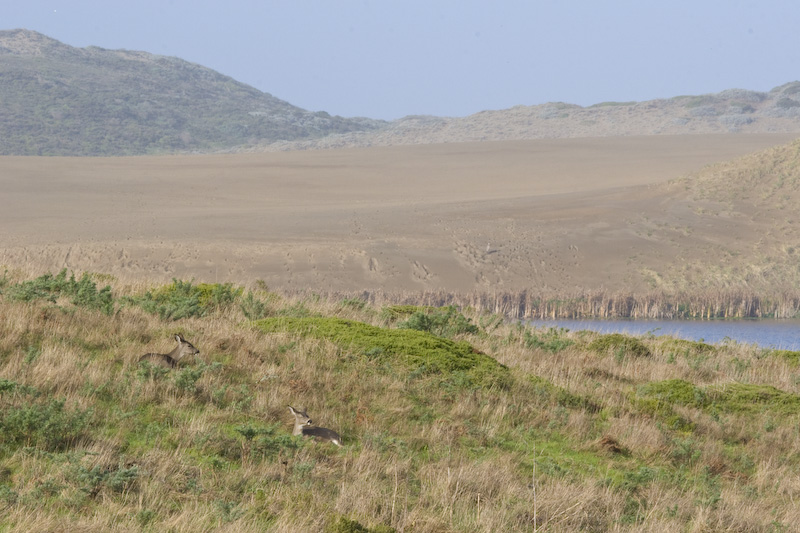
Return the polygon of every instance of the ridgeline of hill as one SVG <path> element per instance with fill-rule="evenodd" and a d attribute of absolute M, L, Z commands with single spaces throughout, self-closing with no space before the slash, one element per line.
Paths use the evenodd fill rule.
<path fill-rule="evenodd" d="M 482 112 L 460 118 L 412 116 L 390 122 L 364 118 L 346 118 L 304 110 L 205 67 L 172 57 L 159 56 L 140 51 L 108 50 L 96 47 L 75 48 L 30 30 L 9 30 L 0 32 L 0 155 L 131 155 L 185 152 L 260 151 L 497 140 L 666 134 L 800 132 L 800 82 L 787 83 L 768 92 L 733 89 L 714 94 L 687 96 L 641 102 L 607 102 L 587 107 L 564 103 L 553 103 Z"/>
<path fill-rule="evenodd" d="M 388 123 L 385 127 L 368 132 L 350 132 L 311 140 L 274 143 L 254 148 L 258 150 L 277 150 L 444 143 L 590 137 L 740 133 L 800 133 L 800 82 L 790 82 L 766 92 L 737 89 L 726 90 L 715 94 L 684 96 L 640 102 L 606 102 L 586 107 L 568 103 L 554 102 L 531 106 L 519 105 L 505 110 L 487 110 L 465 117 L 410 116 Z"/>
<path fill-rule="evenodd" d="M 369 119 L 349 119 L 331 116 L 324 112 L 311 113 L 207 68 L 179 59 L 135 51 L 109 50 L 96 47 L 74 48 L 30 30 L 0 30 L 0 155 L 128 155 L 177 152 L 204 152 L 246 145 L 308 138 L 375 128 L 382 122 Z"/>

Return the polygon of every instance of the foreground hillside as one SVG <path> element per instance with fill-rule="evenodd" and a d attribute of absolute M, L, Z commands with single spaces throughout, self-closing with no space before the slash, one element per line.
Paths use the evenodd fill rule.
<path fill-rule="evenodd" d="M 106 275 L 49 274 L 35 279 L 17 270 L 1 278 L 0 313 L 0 531 L 102 530 L 387 532 L 392 531 L 789 531 L 800 521 L 797 432 L 800 415 L 800 386 L 795 378 L 800 353 L 766 350 L 731 343 L 715 346 L 660 337 L 639 338 L 530 328 L 457 308 L 371 307 L 359 300 L 292 299 L 257 287 L 245 290 L 229 285 L 176 282 L 164 286 L 124 285 Z M 174 370 L 136 362 L 143 352 L 170 350 L 177 331 L 199 348 L 201 358 Z M 294 438 L 287 404 L 306 409 L 316 422 L 342 433 L 344 447 Z"/>
<path fill-rule="evenodd" d="M 175 58 L 134 51 L 71 47 L 31 30 L 7 30 L 0 33 L 0 154 L 25 155 L 134 155 L 152 153 L 201 152 L 252 144 L 315 137 L 379 127 L 382 121 L 336 117 L 323 112 L 312 113 L 202 66 Z"/>

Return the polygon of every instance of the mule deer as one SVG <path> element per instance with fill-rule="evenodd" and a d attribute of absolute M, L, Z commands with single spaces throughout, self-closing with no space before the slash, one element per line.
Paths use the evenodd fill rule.
<path fill-rule="evenodd" d="M 152 353 L 147 353 L 139 358 L 139 362 L 147 361 L 151 364 L 168 368 L 175 368 L 180 360 L 187 355 L 198 356 L 199 350 L 197 349 L 180 334 L 176 334 L 173 338 L 178 342 L 178 346 L 168 354 Z"/>
<path fill-rule="evenodd" d="M 295 419 L 293 435 L 301 435 L 305 437 L 313 437 L 321 440 L 328 441 L 338 446 L 342 447 L 341 439 L 338 433 L 330 429 L 321 427 L 314 426 L 313 422 L 306 412 L 296 409 L 291 406 L 288 406 Z"/>

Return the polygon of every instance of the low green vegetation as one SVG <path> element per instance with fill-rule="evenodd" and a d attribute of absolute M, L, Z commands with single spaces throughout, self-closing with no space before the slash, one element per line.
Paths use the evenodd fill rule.
<path fill-rule="evenodd" d="M 61 303 L 64 299 L 73 305 L 97 309 L 108 315 L 115 309 L 110 286 L 106 286 L 99 290 L 89 274 L 85 273 L 78 280 L 73 273 L 67 278 L 67 269 L 62 269 L 57 275 L 45 274 L 35 279 L 8 285 L 4 290 L 5 295 L 12 300 L 27 301 L 44 300 L 54 304 Z"/>
<path fill-rule="evenodd" d="M 396 325 L 401 328 L 411 329 L 430 333 L 437 336 L 451 338 L 459 335 L 468 334 L 476 334 L 480 332 L 480 328 L 469 319 L 459 312 L 455 306 L 448 306 L 441 308 L 429 308 L 415 311 L 404 321 Z"/>
<path fill-rule="evenodd" d="M 707 412 L 715 416 L 721 413 L 732 414 L 755 414 L 768 413 L 776 415 L 800 415 L 800 395 L 786 392 L 769 385 L 763 385 L 736 383 L 699 387 L 679 378 L 657 382 L 652 382 L 642 386 L 636 392 L 635 404 L 646 412 L 664 416 L 674 424 L 681 424 L 672 409 L 676 406 L 689 407 Z"/>
<path fill-rule="evenodd" d="M 523 333 L 525 344 L 528 348 L 534 348 L 543 349 L 552 352 L 558 352 L 566 349 L 576 344 L 567 334 L 567 330 L 563 328 L 548 328 L 543 331 L 533 331 L 529 329 L 525 329 Z"/>
<path fill-rule="evenodd" d="M 635 337 L 618 333 L 607 334 L 602 335 L 590 342 L 587 347 L 590 350 L 602 355 L 605 355 L 610 353 L 619 357 L 629 356 L 640 357 L 647 357 L 651 355 L 651 351 L 642 341 Z"/>
<path fill-rule="evenodd" d="M 230 306 L 241 297 L 244 290 L 235 288 L 230 284 L 214 284 L 202 283 L 195 285 L 191 282 L 186 282 L 174 279 L 172 284 L 147 291 L 141 295 L 127 298 L 126 302 L 139 306 L 148 312 L 158 314 L 162 319 L 175 320 L 190 317 L 202 317 L 210 311 Z M 257 305 L 251 300 L 245 300 L 242 304 L 252 306 Z"/>
<path fill-rule="evenodd" d="M 794 366 L 800 366 L 800 351 L 788 350 L 775 350 L 769 349 L 764 352 L 766 356 L 778 357 L 790 363 Z"/>
<path fill-rule="evenodd" d="M 669 338 L 659 344 L 659 349 L 667 353 L 675 355 L 694 356 L 711 354 L 716 351 L 715 346 L 702 342 Z"/>
<path fill-rule="evenodd" d="M 717 531 L 790 531 L 796 522 L 797 427 L 800 423 L 800 387 L 795 353 L 724 343 L 718 346 L 653 336 L 606 335 L 555 328 L 538 329 L 454 307 L 388 306 L 377 310 L 357 299 L 330 301 L 317 296 L 285 296 L 265 290 L 180 281 L 134 292 L 103 276 L 60 274 L 29 279 L 4 278 L 0 300 L 0 531 L 64 530 L 301 531 L 352 532 L 431 531 Z M 204 359 L 170 369 L 137 362 L 142 353 L 167 350 L 178 331 L 200 349 Z M 315 423 L 341 433 L 343 448 L 293 435 L 289 404 L 308 410 Z M 106 306 L 89 304 L 102 293 Z M 99 290 L 93 283 L 102 279 L 111 285 Z"/>
<path fill-rule="evenodd" d="M 415 329 L 388 329 L 350 320 L 326 317 L 293 318 L 279 317 L 260 320 L 254 325 L 265 333 L 284 332 L 331 341 L 345 350 L 379 362 L 384 362 L 402 370 L 405 375 L 436 374 L 448 379 L 455 378 L 467 385 L 480 386 L 507 386 L 509 379 L 508 369 L 494 359 L 475 350 L 469 343 L 442 338 L 428 332 Z M 401 327 L 408 327 L 406 321 Z"/>

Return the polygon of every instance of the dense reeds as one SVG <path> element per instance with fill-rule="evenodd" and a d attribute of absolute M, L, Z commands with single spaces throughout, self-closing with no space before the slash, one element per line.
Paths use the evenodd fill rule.
<path fill-rule="evenodd" d="M 373 305 L 414 304 L 438 307 L 452 305 L 519 319 L 572 319 L 595 318 L 678 319 L 800 318 L 800 291 L 792 289 L 767 294 L 740 290 L 697 290 L 689 292 L 671 293 L 660 291 L 636 294 L 617 293 L 603 290 L 579 291 L 572 293 L 551 293 L 530 291 L 453 293 L 442 291 L 404 292 L 372 291 L 322 293 L 328 298 L 359 298 Z"/>
<path fill-rule="evenodd" d="M 800 521 L 798 469 L 800 462 L 800 354 L 729 343 L 715 346 L 663 337 L 631 337 L 528 327 L 479 310 L 474 302 L 460 309 L 366 304 L 363 299 L 279 295 L 258 287 L 250 291 L 225 285 L 178 282 L 165 286 L 125 285 L 113 279 L 92 276 L 77 293 L 70 281 L 5 278 L 0 297 L 0 531 L 326 531 L 331 532 L 448 531 L 791 531 Z M 199 348 L 205 361 L 168 370 L 136 362 L 142 353 L 169 349 L 178 331 Z M 342 434 L 343 448 L 292 436 L 293 422 L 287 403 L 306 409 L 315 421 Z M 111 289 L 96 289 L 89 281 L 102 279 Z M 442 304 L 431 296 L 416 304 Z"/>

